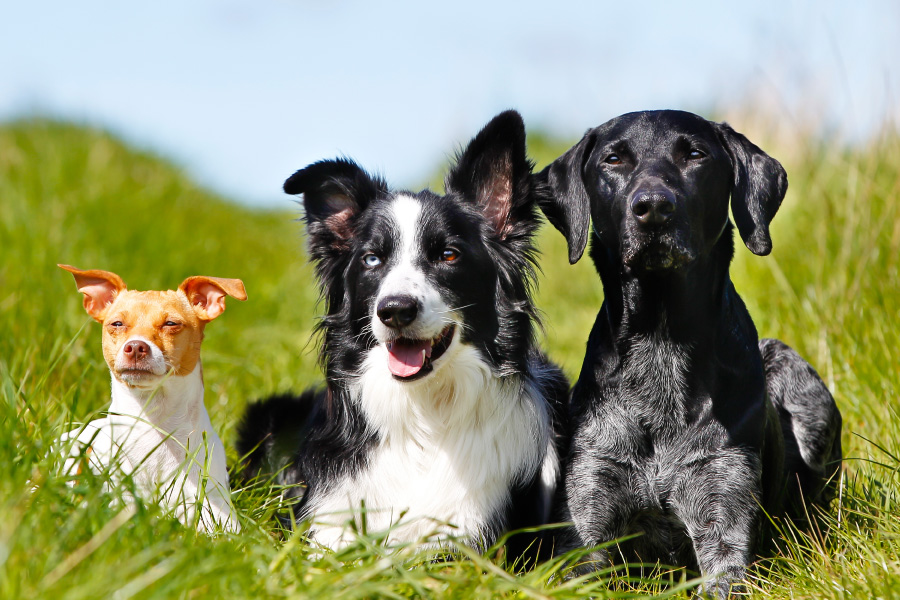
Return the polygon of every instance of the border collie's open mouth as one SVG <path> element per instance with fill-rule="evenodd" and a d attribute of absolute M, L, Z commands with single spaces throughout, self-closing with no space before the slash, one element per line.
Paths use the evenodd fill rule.
<path fill-rule="evenodd" d="M 429 340 L 415 340 L 402 337 L 386 344 L 388 352 L 388 367 L 394 377 L 399 380 L 410 381 L 417 379 L 433 371 L 433 362 L 443 355 L 452 341 L 455 331 L 455 324 L 450 324 L 437 337 Z"/>

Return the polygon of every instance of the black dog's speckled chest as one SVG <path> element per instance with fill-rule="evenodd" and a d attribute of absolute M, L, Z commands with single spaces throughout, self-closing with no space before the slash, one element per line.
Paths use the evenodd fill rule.
<path fill-rule="evenodd" d="M 786 175 L 780 164 L 731 128 L 681 111 L 653 111 L 625 114 L 589 131 L 580 142 L 536 176 L 539 202 L 552 223 L 568 238 L 570 262 L 579 260 L 591 236 L 591 256 L 603 283 L 604 301 L 588 341 L 584 365 L 572 396 L 569 414 L 572 436 L 564 469 L 565 493 L 560 499 L 560 518 L 575 523 L 563 536 L 562 547 L 595 546 L 634 534 L 638 536 L 593 554 L 593 566 L 636 561 L 693 567 L 710 577 L 705 590 L 724 598 L 742 578 L 755 554 L 763 507 L 772 514 L 780 512 L 782 495 L 791 484 L 804 500 L 827 504 L 832 492 L 829 481 L 840 461 L 840 415 L 829 392 L 812 368 L 790 348 L 774 340 L 759 340 L 748 311 L 732 285 L 728 270 L 733 254 L 733 227 L 728 217 L 729 201 L 740 236 L 751 251 L 764 256 L 771 248 L 768 226 L 787 190 Z"/>
<path fill-rule="evenodd" d="M 764 466 L 759 451 L 765 446 L 764 433 L 778 420 L 767 412 L 761 362 L 758 369 L 741 369 L 739 364 L 751 362 L 734 350 L 748 345 L 733 337 L 736 333 L 746 340 L 755 340 L 756 333 L 748 319 L 749 330 L 729 331 L 724 335 L 705 335 L 711 328 L 701 323 L 668 327 L 667 319 L 686 316 L 668 313 L 651 332 L 612 335 L 608 326 L 611 304 L 604 304 L 592 333 L 583 371 L 573 393 L 571 416 L 575 429 L 566 475 L 570 516 L 579 532 L 589 532 L 580 543 L 592 543 L 637 534 L 632 540 L 621 545 L 624 558 L 699 568 L 692 541 L 719 518 L 714 512 L 731 514 L 732 526 L 749 533 L 756 529 L 755 501 L 762 501 L 761 480 Z M 753 535 L 746 535 L 739 552 L 747 554 Z M 597 512 L 591 506 L 602 501 L 610 510 Z M 721 368 L 733 371 L 734 377 L 721 376 Z M 716 365 L 707 365 L 709 356 L 717 356 Z M 649 302 L 651 311 L 660 309 L 656 302 Z M 781 474 L 770 470 L 768 475 L 777 479 Z M 742 410 L 728 410 L 731 403 Z"/>
<path fill-rule="evenodd" d="M 699 568 L 692 541 L 718 517 L 710 511 L 729 512 L 733 526 L 747 533 L 740 553 L 748 553 L 755 526 L 756 501 L 762 501 L 760 483 L 763 473 L 762 453 L 766 428 L 765 391 L 761 365 L 758 371 L 734 368 L 735 378 L 724 377 L 714 368 L 705 367 L 708 357 L 718 355 L 721 361 L 729 361 L 727 350 L 717 352 L 715 336 L 691 335 L 692 342 L 675 340 L 665 325 L 653 332 L 613 337 L 605 326 L 610 306 L 604 305 L 592 334 L 584 369 L 573 393 L 572 422 L 577 423 L 566 473 L 570 515 L 579 531 L 592 532 L 585 543 L 638 534 L 621 548 L 625 558 Z M 600 501 L 611 509 L 601 516 L 590 507 Z M 718 344 L 734 349 L 736 340 L 718 340 Z M 756 331 L 740 331 L 748 339 L 755 339 Z M 741 412 L 727 410 L 729 402 L 741 407 Z M 768 472 L 769 477 L 778 478 L 780 473 Z"/>

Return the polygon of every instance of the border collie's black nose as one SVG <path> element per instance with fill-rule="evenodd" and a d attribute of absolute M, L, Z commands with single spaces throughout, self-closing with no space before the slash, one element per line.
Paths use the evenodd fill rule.
<path fill-rule="evenodd" d="M 388 296 L 379 301 L 376 311 L 377 315 L 384 325 L 393 328 L 401 328 L 407 326 L 414 321 L 417 316 L 418 310 L 418 302 L 413 298 L 409 296 Z"/>
<path fill-rule="evenodd" d="M 674 194 L 667 190 L 656 190 L 652 191 L 639 191 L 632 197 L 631 210 L 638 222 L 645 225 L 661 225 L 668 221 L 674 213 L 676 207 Z"/>

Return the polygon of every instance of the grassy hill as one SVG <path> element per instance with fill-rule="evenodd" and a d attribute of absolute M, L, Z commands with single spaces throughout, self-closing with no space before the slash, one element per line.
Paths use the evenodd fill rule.
<path fill-rule="evenodd" d="M 108 372 L 100 352 L 99 327 L 85 315 L 70 275 L 54 266 L 60 262 L 115 271 L 134 289 L 174 288 L 187 276 L 199 274 L 243 278 L 250 296 L 246 303 L 230 300 L 225 314 L 208 328 L 203 351 L 208 405 L 213 423 L 229 442 L 245 401 L 276 391 L 297 389 L 319 381 L 315 344 L 309 341 L 316 314 L 316 288 L 305 258 L 298 208 L 286 199 L 284 211 L 260 211 L 241 207 L 200 189 L 164 160 L 129 148 L 105 133 L 53 122 L 25 121 L 0 127 L 0 598 L 114 598 L 411 597 L 516 597 L 563 598 L 643 595 L 659 591 L 681 597 L 689 593 L 648 581 L 550 581 L 552 566 L 524 576 L 507 574 L 494 552 L 481 556 L 452 555 L 436 562 L 434 552 L 414 547 L 386 553 L 371 534 L 341 554 L 310 552 L 298 536 L 283 536 L 270 517 L 279 500 L 262 487 L 235 492 L 245 531 L 240 535 L 212 538 L 189 531 L 145 506 L 132 515 L 109 507 L 99 481 L 88 481 L 72 491 L 54 473 L 47 446 L 71 420 L 86 420 L 109 403 Z M 900 419 L 896 394 L 900 383 L 900 137 L 886 136 L 861 149 L 845 150 L 814 143 L 794 147 L 784 160 L 792 185 L 773 227 L 774 254 L 760 259 L 739 246 L 733 270 L 735 283 L 751 310 L 761 335 L 784 338 L 815 365 L 835 395 L 844 415 L 845 476 L 828 534 L 810 536 L 788 531 L 780 556 L 761 562 L 755 572 L 758 595 L 782 598 L 855 598 L 900 596 Z M 588 260 L 569 268 L 561 236 L 547 226 L 540 237 L 543 271 L 538 302 L 545 315 L 547 350 L 574 377 L 580 366 L 586 337 L 603 295 Z M 532 156 L 544 164 L 567 147 L 545 137 L 530 138 Z"/>

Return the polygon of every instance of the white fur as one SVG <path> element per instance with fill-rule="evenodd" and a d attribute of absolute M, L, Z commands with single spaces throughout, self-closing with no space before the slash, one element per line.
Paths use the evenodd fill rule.
<path fill-rule="evenodd" d="M 130 473 L 142 498 L 161 502 L 185 524 L 192 522 L 202 495 L 202 504 L 198 527 L 208 532 L 214 531 L 217 525 L 229 531 L 240 530 L 230 499 L 230 489 L 223 444 L 213 428 L 203 402 L 204 389 L 200 362 L 187 376 L 168 376 L 146 388 L 130 388 L 112 376 L 112 401 L 106 418 L 94 420 L 79 429 L 68 432 L 60 438 L 66 453 L 64 474 L 76 475 L 84 464 L 96 472 L 109 471 L 111 480 L 115 483 Z M 143 339 L 151 345 L 151 352 L 162 356 L 161 349 Z"/>
<path fill-rule="evenodd" d="M 419 237 L 421 206 L 417 200 L 409 196 L 399 195 L 390 206 L 393 220 L 400 233 L 399 248 L 397 261 L 383 279 L 373 306 L 371 321 L 374 335 L 382 343 L 396 336 L 396 332 L 385 326 L 375 313 L 380 300 L 388 296 L 407 295 L 417 299 L 420 305 L 419 313 L 414 323 L 403 331 L 404 337 L 419 339 L 432 339 L 438 336 L 449 322 L 448 317 L 449 309 L 434 286 L 430 284 L 422 271 L 414 264 L 421 255 L 419 251 L 421 246 Z"/>
<path fill-rule="evenodd" d="M 449 367 L 415 382 L 397 382 L 383 366 L 386 359 L 383 345 L 370 351 L 353 392 L 371 427 L 378 431 L 380 442 L 360 474 L 336 482 L 312 497 L 306 510 L 317 517 L 311 533 L 316 541 L 331 548 L 339 547 L 349 538 L 343 526 L 353 515 L 359 524 L 359 509 L 364 502 L 369 531 L 384 531 L 404 517 L 391 534 L 392 540 L 415 541 L 432 534 L 453 534 L 477 544 L 484 533 L 499 534 L 489 529 L 509 500 L 509 488 L 519 479 L 532 475 L 545 459 L 554 465 L 541 467 L 543 476 L 556 469 L 555 453 L 548 457 L 550 418 L 535 392 L 518 377 L 496 378 L 475 348 L 455 342 L 442 359 Z"/>
<path fill-rule="evenodd" d="M 421 260 L 421 205 L 413 198 L 401 195 L 389 206 L 398 232 L 396 258 L 382 282 L 374 306 L 385 296 L 408 295 L 420 303 L 417 318 L 401 332 L 405 338 L 436 339 L 449 323 L 457 325 L 448 349 L 432 363 L 433 371 L 416 381 L 397 381 L 389 370 L 386 343 L 397 337 L 397 331 L 383 325 L 374 310 L 370 318 L 377 345 L 368 352 L 358 378 L 351 384 L 351 394 L 380 441 L 359 473 L 312 491 L 305 511 L 316 518 L 310 536 L 325 547 L 339 548 L 353 537 L 344 526 L 352 519 L 361 527 L 360 509 L 364 504 L 368 531 L 391 531 L 392 541 L 418 541 L 437 533 L 433 543 L 450 534 L 477 545 L 485 535 L 497 536 L 504 526 L 499 515 L 507 506 L 512 485 L 539 472 L 546 489 L 545 504 L 548 508 L 558 469 L 558 460 L 550 434 L 550 416 L 537 391 L 519 376 L 497 377 L 476 348 L 462 343 L 463 318 L 450 308 L 416 264 Z"/>
<path fill-rule="evenodd" d="M 134 341 L 140 341 L 146 343 L 150 349 L 150 356 L 142 361 L 142 364 L 148 368 L 155 376 L 163 376 L 167 371 L 167 367 L 165 357 L 161 349 L 144 337 L 135 335 L 129 338 L 119 349 L 115 358 L 115 368 L 120 371 L 129 367 L 130 360 L 126 356 L 124 349 L 127 344 Z"/>

